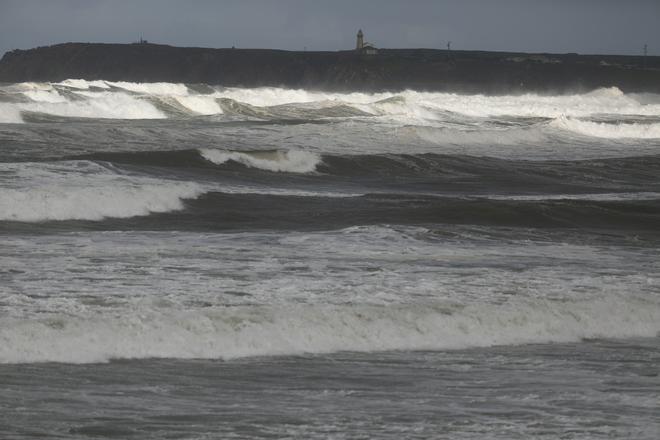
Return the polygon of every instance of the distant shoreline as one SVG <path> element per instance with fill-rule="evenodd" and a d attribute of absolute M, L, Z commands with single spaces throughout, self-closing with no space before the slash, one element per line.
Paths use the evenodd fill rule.
<path fill-rule="evenodd" d="M 339 91 L 399 91 L 403 89 L 467 93 L 503 94 L 538 93 L 568 93 L 585 92 L 604 87 L 616 87 L 625 92 L 643 92 L 660 93 L 660 57 L 609 55 L 545 54 L 424 49 L 380 49 L 374 56 L 353 51 L 323 52 L 308 52 L 259 49 L 232 49 L 185 48 L 154 44 L 116 44 L 66 43 L 52 46 L 7 52 L 0 61 L 0 82 L 51 81 L 74 79 L 144 82 L 202 83 L 232 87 L 276 87 Z"/>

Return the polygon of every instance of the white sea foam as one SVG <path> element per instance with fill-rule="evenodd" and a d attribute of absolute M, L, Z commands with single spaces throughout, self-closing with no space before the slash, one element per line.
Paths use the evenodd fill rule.
<path fill-rule="evenodd" d="M 651 123 L 647 124 L 641 123 L 610 123 L 587 121 L 561 116 L 550 123 L 551 126 L 583 135 L 594 137 L 615 139 L 626 138 L 651 139 L 660 139 L 660 123 Z"/>
<path fill-rule="evenodd" d="M 0 166 L 0 221 L 37 222 L 51 220 L 101 220 L 105 218 L 125 218 L 184 209 L 183 200 L 196 198 L 204 193 L 214 191 L 230 194 L 254 194 L 305 197 L 354 197 L 362 194 L 325 191 L 313 191 L 297 188 L 281 188 L 270 186 L 228 184 L 203 184 L 124 174 L 89 161 L 65 161 L 52 163 L 7 163 Z M 276 159 L 255 159 L 254 165 L 273 170 L 287 170 L 291 172 L 307 172 L 314 168 L 293 158 L 289 159 L 282 155 L 284 163 L 278 165 L 270 162 L 277 161 L 277 152 L 263 153 Z"/>
<path fill-rule="evenodd" d="M 127 185 L 123 187 L 63 188 L 39 188 L 27 190 L 4 190 L 0 195 L 0 220 L 31 222 L 51 220 L 99 220 L 110 217 L 119 218 L 147 215 L 152 213 L 173 211 L 183 209 L 182 199 L 197 197 L 202 191 L 193 184 L 159 184 L 155 185 Z"/>
<path fill-rule="evenodd" d="M 105 83 L 110 86 L 141 94 L 150 95 L 179 96 L 184 96 L 188 95 L 188 89 L 184 84 L 174 83 L 166 83 L 162 82 L 152 83 L 119 82 L 114 82 L 106 81 Z"/>
<path fill-rule="evenodd" d="M 562 116 L 587 116 L 595 114 L 613 114 L 656 115 L 660 114 L 660 105 L 643 105 L 638 101 L 622 93 L 619 89 L 611 88 L 597 90 L 588 94 L 548 96 L 532 94 L 516 96 L 507 95 L 499 96 L 444 94 L 427 94 L 415 92 L 406 92 L 406 101 L 412 100 L 428 107 L 478 117 L 485 117 L 502 115 L 524 117 L 535 117 L 556 118 Z"/>
<path fill-rule="evenodd" d="M 31 100 L 35 102 L 60 103 L 67 102 L 67 99 L 59 94 L 56 90 L 52 89 L 48 90 L 42 90 L 37 89 L 33 90 L 28 90 L 22 93 Z"/>
<path fill-rule="evenodd" d="M 69 117 L 120 119 L 159 119 L 166 118 L 166 115 L 157 109 L 150 102 L 120 93 L 104 92 L 91 99 L 71 101 L 67 100 L 60 102 L 41 102 L 17 104 L 19 110 L 41 113 L 58 116 Z"/>
<path fill-rule="evenodd" d="M 12 91 L 22 92 L 34 90 L 52 90 L 54 86 L 50 83 L 26 82 L 21 83 L 16 83 L 10 84 L 2 88 Z"/>
<path fill-rule="evenodd" d="M 54 84 L 46 83 L 22 83 L 2 87 L 15 93 L 22 93 L 31 103 L 14 103 L 10 105 L 19 110 L 35 111 L 54 115 L 99 118 L 162 118 L 167 117 L 150 103 L 150 98 L 175 101 L 192 114 L 206 115 L 221 114 L 223 110 L 216 100 L 229 98 L 241 104 L 270 109 L 263 114 L 277 115 L 277 107 L 282 105 L 299 106 L 303 109 L 343 106 L 352 107 L 360 111 L 360 118 L 365 114 L 376 116 L 381 120 L 405 125 L 434 126 L 447 120 L 448 115 L 461 115 L 473 118 L 486 118 L 496 116 L 558 118 L 560 126 L 592 136 L 611 137 L 657 137 L 657 127 L 621 127 L 617 130 L 598 125 L 574 127 L 579 122 L 571 118 L 583 118 L 599 114 L 660 116 L 660 100 L 650 98 L 646 95 L 627 95 L 615 88 L 601 89 L 585 94 L 549 96 L 535 94 L 495 96 L 405 91 L 398 93 L 331 93 L 292 89 L 270 88 L 216 88 L 212 94 L 198 94 L 183 84 L 169 83 L 145 83 L 98 81 L 87 81 L 77 79 Z M 83 99 L 75 100 L 59 93 L 64 87 Z M 9 119 L 0 115 L 0 121 Z"/>
<path fill-rule="evenodd" d="M 203 188 L 196 183 L 170 181 L 145 177 L 120 175 L 92 162 L 82 161 L 71 161 L 54 164 L 30 163 L 8 164 L 0 164 L 1 184 L 3 189 L 0 193 L 0 220 L 31 222 L 51 220 L 100 220 L 104 218 L 124 218 L 183 209 L 183 199 L 196 198 L 204 192 Z"/>
<path fill-rule="evenodd" d="M 309 173 L 315 171 L 316 167 L 321 161 L 320 155 L 310 152 L 298 150 L 278 151 L 240 152 L 214 149 L 201 149 L 200 154 L 207 160 L 216 164 L 223 164 L 229 161 L 237 162 L 249 167 L 278 172 L 305 173 Z"/>
<path fill-rule="evenodd" d="M 20 113 L 20 110 L 14 105 L 6 103 L 0 103 L 0 123 L 24 123 Z"/>
<path fill-rule="evenodd" d="M 100 80 L 90 81 L 82 79 L 68 79 L 56 84 L 77 89 L 82 89 L 87 90 L 92 87 L 96 88 L 107 89 L 111 87 L 104 81 Z"/>
<path fill-rule="evenodd" d="M 277 306 L 240 306 L 181 312 L 168 309 L 139 309 L 98 312 L 87 315 L 65 314 L 28 319 L 0 318 L 0 363 L 43 362 L 49 361 L 75 363 L 102 362 L 118 358 L 232 358 L 248 356 L 282 355 L 344 351 L 432 350 L 532 343 L 568 342 L 601 337 L 619 338 L 656 336 L 660 330 L 660 304 L 635 298 L 612 297 L 586 301 L 527 301 L 502 305 L 477 304 L 460 307 L 433 305 L 363 306 L 299 305 Z"/>
<path fill-rule="evenodd" d="M 199 95 L 197 96 L 184 96 L 176 97 L 176 100 L 182 105 L 194 113 L 202 115 L 222 114 L 223 112 L 220 106 L 217 102 L 215 98 L 204 95 Z"/>
<path fill-rule="evenodd" d="M 122 93 L 106 91 L 102 92 L 76 91 L 81 99 L 72 100 L 62 95 L 53 89 L 46 89 L 30 88 L 21 93 L 30 101 L 14 103 L 0 103 L 0 122 L 22 122 L 21 112 L 32 112 L 65 117 L 124 119 L 159 119 L 166 118 L 166 115 L 149 102 L 143 99 Z"/>
<path fill-rule="evenodd" d="M 368 104 L 395 96 L 390 93 L 378 93 L 374 94 L 364 93 L 330 93 L 304 90 L 300 89 L 288 89 L 265 87 L 260 88 L 228 88 L 219 90 L 214 96 L 232 99 L 238 102 L 260 107 L 269 107 L 287 104 L 304 103 L 318 103 L 320 107 L 327 106 L 333 106 L 340 103 L 357 104 Z"/>

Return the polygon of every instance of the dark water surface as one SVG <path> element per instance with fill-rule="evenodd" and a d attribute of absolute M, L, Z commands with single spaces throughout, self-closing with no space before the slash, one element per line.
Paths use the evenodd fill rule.
<path fill-rule="evenodd" d="M 656 438 L 660 433 L 660 417 L 658 413 L 660 346 L 657 339 L 626 341 L 589 341 L 578 344 L 535 345 L 438 352 L 347 353 L 298 357 L 255 358 L 231 361 L 173 360 L 119 361 L 99 365 L 35 364 L 18 368 L 0 366 L 3 379 L 1 420 L 6 438 L 390 438 L 557 438 L 557 434 L 567 438 Z"/>
<path fill-rule="evenodd" d="M 580 438 L 658 439 L 660 428 L 660 96 L 627 95 L 610 88 L 575 96 L 474 96 L 432 93 L 329 94 L 298 90 L 72 81 L 56 84 L 7 84 L 0 91 L 0 439 L 60 438 L 175 439 L 256 438 Z"/>

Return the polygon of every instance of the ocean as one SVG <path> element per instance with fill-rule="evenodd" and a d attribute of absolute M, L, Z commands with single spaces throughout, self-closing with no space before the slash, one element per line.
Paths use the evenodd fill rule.
<path fill-rule="evenodd" d="M 407 91 L 396 93 L 339 93 L 271 88 L 241 89 L 197 84 L 141 83 L 73 80 L 56 83 L 0 84 L 0 439 L 267 439 L 659 439 L 660 428 L 660 95 L 624 93 L 615 88 L 565 95 L 486 96 Z"/>

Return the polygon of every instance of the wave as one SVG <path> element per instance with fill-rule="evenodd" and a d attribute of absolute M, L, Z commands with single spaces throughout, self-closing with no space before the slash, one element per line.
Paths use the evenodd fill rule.
<path fill-rule="evenodd" d="M 588 121 L 571 118 L 563 116 L 552 121 L 550 125 L 559 129 L 566 130 L 587 136 L 614 139 L 630 138 L 643 139 L 660 139 L 660 123 L 611 123 Z"/>
<path fill-rule="evenodd" d="M 106 81 L 100 80 L 96 80 L 72 79 L 68 79 L 59 83 L 55 83 L 55 85 L 60 85 L 71 88 L 84 90 L 95 89 L 109 89 L 111 88 Z"/>
<path fill-rule="evenodd" d="M 600 230 L 650 232 L 658 234 L 660 222 L 660 199 L 598 201 L 590 200 L 500 200 L 488 198 L 454 197 L 407 193 L 373 193 L 358 197 L 347 198 L 295 197 L 283 195 L 239 194 L 230 194 L 222 192 L 210 192 L 188 204 L 187 216 L 177 216 L 176 221 L 179 228 L 194 229 L 198 223 L 211 224 L 214 230 L 262 229 L 293 230 L 324 230 L 344 228 L 355 225 L 393 224 L 408 225 L 453 224 L 512 227 L 551 228 L 581 228 L 591 231 Z M 142 228 L 135 221 L 134 228 Z"/>
<path fill-rule="evenodd" d="M 222 107 L 219 104 L 216 99 L 203 96 L 182 96 L 176 98 L 179 103 L 191 112 L 197 115 L 214 115 L 223 113 Z"/>
<path fill-rule="evenodd" d="M 549 141 L 550 135 L 543 124 L 536 124 L 526 127 L 498 128 L 498 129 L 482 127 L 463 128 L 445 127 L 417 126 L 406 128 L 412 134 L 425 141 L 440 145 L 446 145 L 469 146 L 480 145 L 488 147 L 493 146 L 498 146 L 523 145 L 531 148 L 535 145 L 542 145 Z"/>
<path fill-rule="evenodd" d="M 539 161 L 519 160 L 472 156 L 461 154 L 319 154 L 313 151 L 297 150 L 268 150 L 244 151 L 213 149 L 188 150 L 96 153 L 72 157 L 68 159 L 99 161 L 143 167 L 166 167 L 170 175 L 177 168 L 183 168 L 182 172 L 206 174 L 208 168 L 217 168 L 232 171 L 231 175 L 248 174 L 252 170 L 305 174 L 313 173 L 314 181 L 329 183 L 343 177 L 351 177 L 351 181 L 356 184 L 365 179 L 372 183 L 378 183 L 372 178 L 382 178 L 384 183 L 390 183 L 392 177 L 424 178 L 426 182 L 436 186 L 428 186 L 427 190 L 444 188 L 449 191 L 460 186 L 471 186 L 470 193 L 475 194 L 489 187 L 494 194 L 526 194 L 538 187 L 545 193 L 557 194 L 558 189 L 571 190 L 562 194 L 626 193 L 641 192 L 649 193 L 660 191 L 657 176 L 660 171 L 660 156 L 655 155 L 583 160 Z M 621 176 L 626 176 L 626 184 L 621 180 Z M 403 185 L 407 181 L 399 179 L 399 184 Z M 270 176 L 273 182 L 277 176 Z"/>
<path fill-rule="evenodd" d="M 321 119 L 336 118 L 346 118 L 362 116 L 373 116 L 373 114 L 359 109 L 346 103 L 333 101 L 321 101 L 310 103 L 303 102 L 299 103 L 288 103 L 271 106 L 263 107 L 256 106 L 224 97 L 215 99 L 225 115 L 231 115 L 263 120 L 286 121 L 316 121 Z"/>
<path fill-rule="evenodd" d="M 242 182 L 215 182 L 202 177 L 199 181 L 164 179 L 134 172 L 128 173 L 105 161 L 110 155 L 120 163 L 122 158 L 132 157 L 136 154 L 126 153 L 116 155 L 108 154 L 93 158 L 40 163 L 0 163 L 0 221 L 33 222 L 72 220 L 87 220 L 96 221 L 110 218 L 121 219 L 182 210 L 194 200 L 205 194 L 212 199 L 216 193 L 220 196 L 238 196 L 242 195 L 292 197 L 341 198 L 363 196 L 359 193 L 304 187 L 280 186 L 273 184 L 250 184 Z M 209 153 L 220 163 L 235 161 L 265 170 L 307 173 L 314 169 L 315 155 L 302 152 L 285 152 L 227 153 L 224 161 L 220 159 L 221 151 L 213 150 Z M 176 162 L 193 152 L 156 154 L 162 161 L 169 160 Z M 153 166 L 152 155 L 147 155 L 149 166 Z M 195 150 L 194 155 L 203 163 L 200 153 Z"/>
<path fill-rule="evenodd" d="M 140 94 L 161 95 L 187 95 L 188 89 L 186 85 L 178 83 L 154 82 L 156 83 L 139 83 L 120 81 L 117 82 L 105 81 L 105 84 L 112 88 L 121 89 Z"/>
<path fill-rule="evenodd" d="M 54 164 L 34 163 L 0 164 L 3 190 L 0 194 L 0 221 L 37 222 L 55 220 L 101 220 L 105 218 L 124 218 L 180 210 L 184 208 L 183 199 L 192 199 L 202 194 L 204 190 L 200 185 L 189 182 L 180 182 L 144 177 L 119 174 L 92 162 L 80 161 L 73 161 Z"/>
<path fill-rule="evenodd" d="M 365 305 L 315 305 L 245 306 L 179 311 L 168 309 L 145 309 L 119 310 L 83 315 L 62 314 L 21 319 L 4 317 L 0 321 L 0 363 L 62 362 L 69 363 L 93 363 L 126 358 L 198 358 L 227 359 L 250 356 L 292 355 L 307 353 L 324 353 L 341 351 L 438 350 L 534 343 L 573 342 L 588 338 L 655 337 L 660 330 L 660 305 L 656 301 L 620 296 L 612 296 L 598 299 L 574 301 L 529 300 L 501 305 L 479 304 L 464 306 L 434 304 L 377 306 Z"/>
<path fill-rule="evenodd" d="M 596 233 L 631 234 L 658 237 L 660 221 L 660 199 L 598 201 L 588 200 L 502 200 L 487 198 L 440 197 L 420 194 L 384 193 L 361 195 L 357 193 L 289 188 L 224 185 L 218 189 L 193 187 L 186 193 L 184 188 L 161 186 L 153 188 L 155 195 L 171 202 L 160 210 L 146 211 L 154 196 L 148 193 L 152 188 L 138 189 L 107 193 L 92 190 L 86 201 L 96 196 L 88 207 L 72 202 L 65 192 L 50 205 L 43 205 L 39 193 L 34 202 L 41 216 L 36 216 L 30 204 L 20 211 L 24 222 L 40 222 L 42 216 L 57 220 L 56 213 L 61 212 L 62 220 L 74 219 L 78 212 L 82 212 L 81 216 L 97 221 L 85 225 L 85 229 L 112 231 L 116 230 L 243 231 L 310 231 L 335 230 L 358 225 L 470 225 L 480 227 L 537 228 L 571 231 L 581 230 L 586 234 Z M 57 231 L 78 229 L 78 224 L 56 224 Z M 20 224 L 4 224 L 3 228 L 26 230 L 26 225 Z M 15 209 L 16 201 L 11 198 L 2 202 Z M 38 227 L 49 231 L 54 225 L 46 224 Z M 66 191 L 77 195 L 78 189 Z M 34 230 L 37 226 L 30 224 L 29 230 Z"/>
<path fill-rule="evenodd" d="M 577 140 L 569 136 L 573 133 L 581 136 L 615 140 L 624 139 L 660 139 L 660 123 L 610 122 L 600 122 L 574 118 L 563 115 L 558 118 L 536 122 L 532 122 L 526 126 L 495 127 L 487 126 L 468 126 L 457 128 L 453 126 L 416 126 L 408 128 L 413 134 L 421 139 L 435 144 L 467 146 L 482 145 L 487 147 L 492 146 L 508 146 L 519 145 L 530 148 L 541 148 L 551 142 L 563 142 Z"/>
<path fill-rule="evenodd" d="M 21 102 L 4 102 L 0 110 L 0 121 L 16 123 L 16 112 L 32 112 L 64 117 L 139 119 L 156 119 L 215 115 L 262 119 L 292 119 L 301 120 L 331 118 L 365 118 L 398 125 L 406 125 L 461 129 L 461 125 L 468 131 L 481 128 L 483 121 L 473 120 L 466 124 L 466 118 L 487 119 L 497 117 L 522 118 L 586 118 L 599 114 L 660 116 L 660 103 L 656 100 L 642 99 L 637 95 L 627 95 L 615 88 L 598 90 L 587 94 L 548 96 L 534 94 L 501 96 L 469 95 L 408 91 L 397 93 L 331 93 L 275 88 L 261 88 L 247 89 L 164 83 L 136 83 L 103 81 L 67 80 L 59 83 L 23 83 L 0 87 L 4 96 L 18 96 Z M 613 137 L 635 137 L 635 130 L 631 128 L 624 133 L 612 133 Z M 654 131 L 640 137 L 655 137 Z M 455 120 L 462 120 L 464 124 L 454 124 Z M 583 134 L 591 134 L 587 128 Z M 601 126 L 600 135 L 605 135 Z"/>
<path fill-rule="evenodd" d="M 316 170 L 317 165 L 321 164 L 321 156 L 315 153 L 300 150 L 243 152 L 211 149 L 201 149 L 200 152 L 203 158 L 215 164 L 220 165 L 231 161 L 242 164 L 247 167 L 276 172 L 305 173 L 310 173 Z"/>
<path fill-rule="evenodd" d="M 25 112 L 72 118 L 119 119 L 163 119 L 168 116 L 146 100 L 137 99 L 128 95 L 117 93 L 105 92 L 101 95 L 97 96 L 93 99 L 81 100 L 44 101 L 16 104 L 17 108 L 21 113 Z"/>
<path fill-rule="evenodd" d="M 249 89 L 227 88 L 217 89 L 216 96 L 258 107 L 266 108 L 287 104 L 309 104 L 313 103 L 326 106 L 330 103 L 344 103 L 368 114 L 404 117 L 402 121 L 437 119 L 448 112 L 475 117 L 509 116 L 555 118 L 565 115 L 572 116 L 587 116 L 595 114 L 615 114 L 656 115 L 660 114 L 660 104 L 645 104 L 615 88 L 601 89 L 585 94 L 551 96 L 534 94 L 497 96 L 407 91 L 396 93 L 330 93 L 274 88 L 259 88 Z"/>
<path fill-rule="evenodd" d="M 146 185 L 121 187 L 64 189 L 60 188 L 42 188 L 27 190 L 4 190 L 0 196 L 0 221 L 36 222 L 56 220 L 101 220 L 105 218 L 125 218 L 179 210 L 184 208 L 182 200 L 198 197 L 203 191 L 193 184 L 160 184 L 154 185 Z"/>

